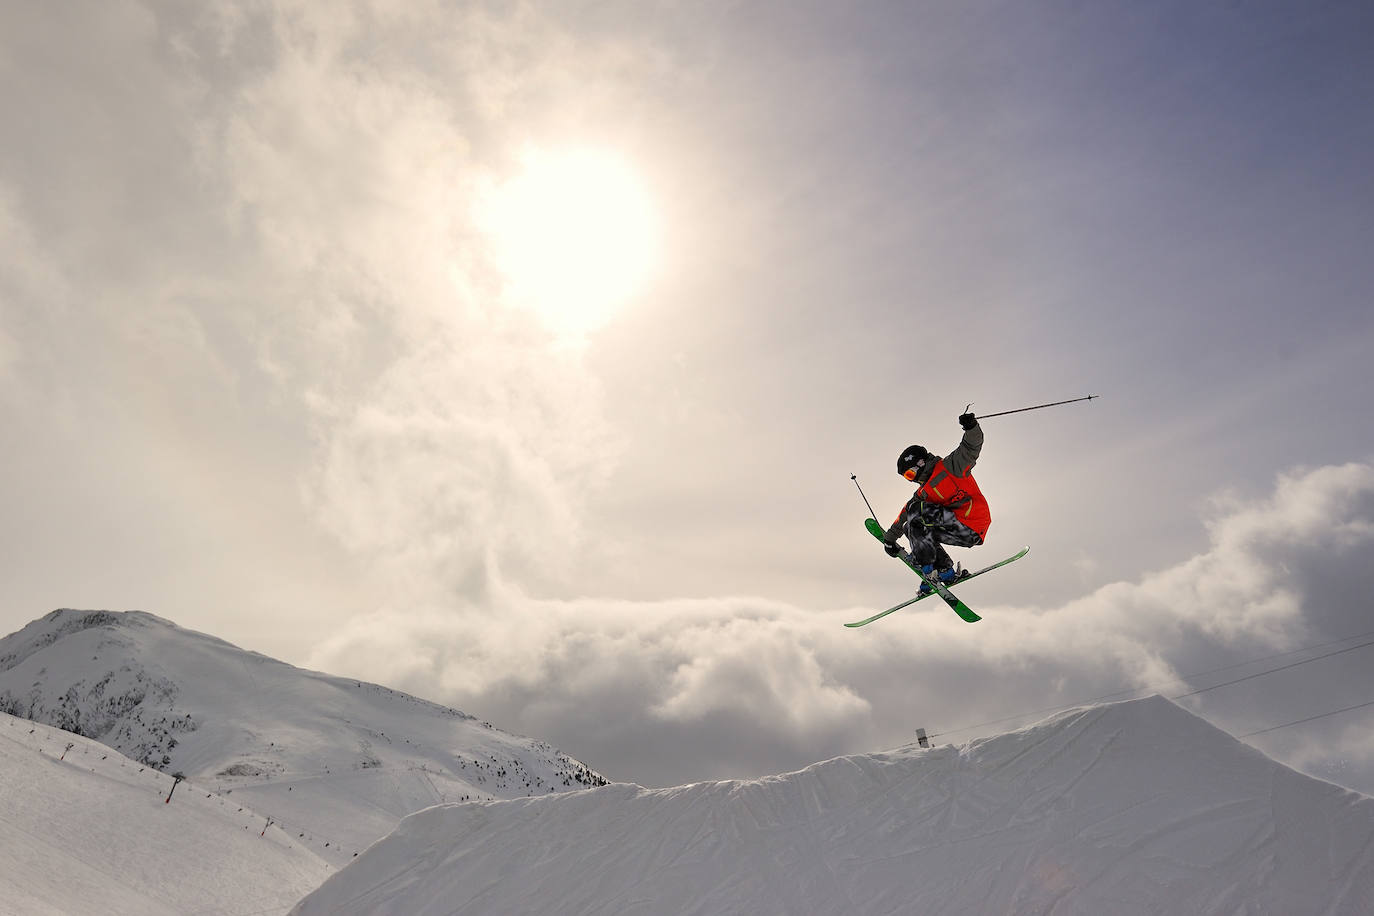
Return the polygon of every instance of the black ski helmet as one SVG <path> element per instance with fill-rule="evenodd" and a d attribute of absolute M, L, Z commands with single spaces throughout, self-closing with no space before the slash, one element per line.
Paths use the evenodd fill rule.
<path fill-rule="evenodd" d="M 928 458 L 930 453 L 922 445 L 910 445 L 899 456 L 897 463 L 897 471 L 899 475 L 905 475 L 909 469 L 922 465 Z"/>

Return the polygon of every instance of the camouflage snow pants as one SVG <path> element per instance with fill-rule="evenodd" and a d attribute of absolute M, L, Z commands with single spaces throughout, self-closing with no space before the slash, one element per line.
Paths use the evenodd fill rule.
<path fill-rule="evenodd" d="M 983 539 L 979 534 L 958 520 L 952 508 L 922 502 L 919 513 L 910 514 L 905 526 L 905 533 L 911 545 L 911 556 L 918 565 L 932 565 L 936 571 L 953 567 L 953 562 L 943 545 L 970 547 L 982 545 Z"/>

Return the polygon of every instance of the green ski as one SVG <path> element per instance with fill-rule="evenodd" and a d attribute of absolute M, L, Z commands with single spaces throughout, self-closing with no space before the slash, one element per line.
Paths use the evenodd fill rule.
<path fill-rule="evenodd" d="M 888 609 L 862 620 L 845 624 L 845 626 L 853 628 L 863 626 L 873 622 L 881 618 L 930 596 L 934 592 L 923 592 Z M 1013 562 L 1025 556 L 1030 549 L 1028 545 L 1012 556 L 969 574 L 958 580 L 958 584 Z"/>
<path fill-rule="evenodd" d="M 899 555 L 903 561 L 949 605 L 960 618 L 970 623 L 978 621 L 982 618 L 948 590 L 943 584 L 933 577 L 927 577 L 905 549 L 899 548 Z M 865 527 L 876 538 L 881 541 L 885 540 L 885 530 L 874 518 L 865 519 Z M 919 596 L 873 617 L 847 626 L 859 626 L 871 622 L 893 611 L 919 600 L 923 595 Z M 1029 548 L 1026 548 L 1015 556 L 988 569 L 1011 562 L 1025 555 Z M 980 569 L 977 574 L 988 571 Z"/>
<path fill-rule="evenodd" d="M 899 555 L 903 562 L 910 568 L 940 596 L 964 621 L 972 623 L 982 619 L 934 577 L 928 577 L 922 571 L 921 567 L 914 562 L 909 552 L 899 547 Z M 865 527 L 878 540 L 885 541 L 885 529 L 872 517 L 865 520 Z"/>

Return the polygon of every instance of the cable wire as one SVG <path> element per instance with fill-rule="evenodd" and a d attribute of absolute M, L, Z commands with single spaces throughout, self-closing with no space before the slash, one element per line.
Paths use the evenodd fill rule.
<path fill-rule="evenodd" d="M 1357 645 L 1338 650 L 1311 658 L 1218 684 L 1197 690 L 1171 698 L 1177 700 L 1193 696 L 1226 686 L 1257 678 L 1319 660 L 1374 645 L 1374 639 Z"/>
<path fill-rule="evenodd" d="M 1146 692 L 1157 692 L 1169 686 L 1187 683 L 1193 679 L 1261 662 L 1268 661 L 1343 643 L 1373 635 L 1374 631 L 1366 632 L 1273 655 L 1251 659 L 1212 669 L 1183 676 L 1175 680 L 1151 687 L 1125 688 L 1082 701 L 1037 709 L 1007 716 L 997 719 L 932 733 L 928 737 L 940 737 L 1023 718 L 1033 715 L 1055 712 L 1092 704 L 1118 696 Z M 1374 644 L 1372 640 L 1356 646 L 1349 647 L 1215 685 L 1172 698 L 1180 699 L 1290 668 Z"/>
<path fill-rule="evenodd" d="M 1365 707 L 1374 706 L 1374 701 L 1369 701 L 1329 712 L 1316 715 L 1252 732 L 1237 737 L 1241 739 L 1248 738 L 1300 724 L 1336 715 Z"/>

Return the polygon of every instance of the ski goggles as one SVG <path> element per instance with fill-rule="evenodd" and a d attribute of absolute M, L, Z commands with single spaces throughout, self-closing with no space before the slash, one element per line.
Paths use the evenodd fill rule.
<path fill-rule="evenodd" d="M 903 475 L 909 482 L 915 482 L 919 472 L 925 463 L 925 459 L 921 459 L 914 465 L 903 473 Z"/>

